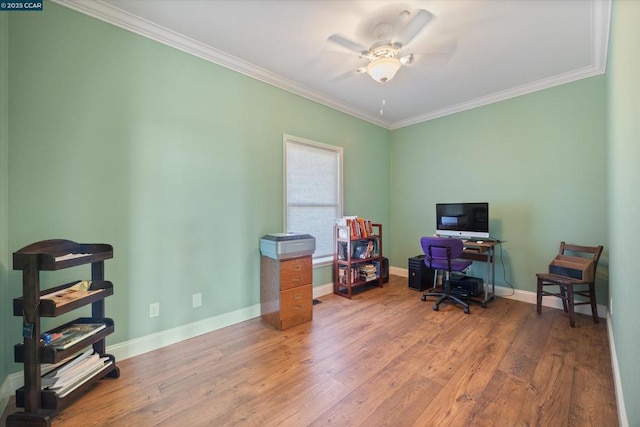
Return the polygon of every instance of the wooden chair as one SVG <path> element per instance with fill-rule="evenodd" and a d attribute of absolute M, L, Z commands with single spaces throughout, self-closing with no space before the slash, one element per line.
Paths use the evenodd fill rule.
<path fill-rule="evenodd" d="M 575 327 L 575 321 L 574 306 L 590 304 L 594 323 L 599 323 L 595 291 L 595 281 L 597 265 L 604 246 L 582 246 L 561 242 L 558 254 L 550 264 L 548 273 L 537 273 L 537 315 L 541 314 L 542 296 L 554 296 L 562 299 L 564 311 L 569 313 L 571 327 Z M 555 293 L 544 289 L 550 286 L 559 286 L 559 291 Z M 587 299 L 581 299 L 576 302 L 575 294 Z"/>

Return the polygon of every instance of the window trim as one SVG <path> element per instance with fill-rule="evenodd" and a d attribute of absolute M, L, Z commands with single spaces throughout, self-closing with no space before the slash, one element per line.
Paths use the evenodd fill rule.
<path fill-rule="evenodd" d="M 343 147 L 334 145 L 326 144 L 311 140 L 298 137 L 293 135 L 283 134 L 283 209 L 283 230 L 287 231 L 288 204 L 287 181 L 287 149 L 289 143 L 300 145 L 304 145 L 333 152 L 338 154 L 338 170 L 339 174 L 338 185 L 338 215 L 335 219 L 343 217 L 344 208 L 343 165 L 344 161 L 343 156 Z M 312 258 L 313 263 L 313 267 L 317 267 L 329 265 L 333 264 L 333 251 L 331 254 L 321 258 Z M 330 243 L 333 245 L 333 241 Z"/>

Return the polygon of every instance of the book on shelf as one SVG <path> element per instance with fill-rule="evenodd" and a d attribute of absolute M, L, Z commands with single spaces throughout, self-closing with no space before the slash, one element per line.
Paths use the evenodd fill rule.
<path fill-rule="evenodd" d="M 355 216 L 345 216 L 334 221 L 337 226 L 348 227 L 348 237 L 346 230 L 340 230 L 338 234 L 338 238 L 345 238 L 349 237 L 351 240 L 362 239 L 374 236 L 372 222 L 361 217 Z"/>
<path fill-rule="evenodd" d="M 348 270 L 346 267 L 342 267 L 338 269 L 338 282 L 344 284 L 348 283 L 347 282 L 347 278 Z"/>
<path fill-rule="evenodd" d="M 363 238 L 369 237 L 368 236 L 364 218 L 358 217 L 357 219 L 358 225 L 360 232 L 360 236 Z"/>
<path fill-rule="evenodd" d="M 356 243 L 354 246 L 353 251 L 352 258 L 365 258 L 365 253 L 366 247 L 364 244 L 360 243 Z"/>
<path fill-rule="evenodd" d="M 356 216 L 344 216 L 340 221 L 341 225 L 343 223 L 348 227 L 349 233 L 349 239 L 353 240 L 361 238 L 361 234 L 359 222 L 359 218 Z M 344 238 L 348 236 L 341 235 L 338 237 Z"/>
<path fill-rule="evenodd" d="M 354 281 L 359 277 L 359 271 L 357 267 L 353 267 L 341 266 L 338 270 L 338 282 L 342 284 L 352 283 Z"/>
<path fill-rule="evenodd" d="M 340 228 L 338 232 L 338 238 L 345 239 L 350 238 L 349 233 L 350 231 L 343 228 Z M 346 217 L 342 217 L 335 220 L 335 224 L 340 227 L 346 227 L 348 226 L 347 219 Z"/>
<path fill-rule="evenodd" d="M 338 259 L 342 260 L 346 260 L 347 258 L 347 242 L 338 242 Z"/>
<path fill-rule="evenodd" d="M 89 371 L 86 372 L 83 376 L 78 378 L 75 382 L 71 383 L 60 389 L 55 391 L 56 395 L 60 398 L 63 398 L 86 382 L 90 378 L 99 372 L 104 370 L 108 367 L 114 363 L 107 357 L 103 357 L 105 358 L 101 358 L 99 363 Z"/>
<path fill-rule="evenodd" d="M 359 237 L 358 233 L 357 220 L 356 218 L 347 218 L 347 225 L 349 226 L 350 234 L 350 238 L 353 240 L 358 238 Z"/>
<path fill-rule="evenodd" d="M 376 276 L 379 277 L 380 277 L 381 273 L 380 270 L 380 264 L 378 260 L 375 260 L 371 261 L 371 262 L 374 267 L 375 267 L 376 271 Z"/>
<path fill-rule="evenodd" d="M 66 396 L 93 376 L 113 363 L 109 357 L 100 357 L 93 349 L 89 349 L 68 363 L 42 376 L 41 381 L 41 388 L 55 392 L 57 396 L 61 398 Z"/>
<path fill-rule="evenodd" d="M 64 350 L 81 341 L 86 338 L 95 334 L 99 331 L 106 328 L 106 323 L 75 323 L 68 326 L 63 329 L 54 331 L 44 335 L 48 336 L 47 344 L 58 350 Z"/>
<path fill-rule="evenodd" d="M 68 363 L 74 359 L 78 356 L 78 354 L 74 354 L 54 363 L 40 363 L 41 369 L 41 375 L 43 379 L 47 374 L 58 369 L 62 366 Z"/>
<path fill-rule="evenodd" d="M 358 276 L 361 280 L 370 281 L 376 280 L 378 276 L 376 274 L 376 267 L 372 264 L 364 264 L 359 267 Z"/>
<path fill-rule="evenodd" d="M 365 254 L 364 258 L 369 258 L 373 256 L 374 250 L 374 241 L 371 241 L 371 240 L 367 242 L 366 251 L 365 249 Z"/>
<path fill-rule="evenodd" d="M 366 220 L 365 225 L 366 223 L 366 227 L 367 233 L 370 237 L 373 236 L 373 228 L 372 223 L 370 220 Z"/>
<path fill-rule="evenodd" d="M 71 286 L 61 290 L 46 294 L 42 294 L 40 298 L 54 301 L 55 305 L 59 307 L 80 299 L 92 294 L 97 293 L 102 291 L 102 289 L 93 290 L 89 290 L 91 285 L 91 281 L 85 281 L 81 281 Z"/>
<path fill-rule="evenodd" d="M 355 243 L 353 249 L 352 258 L 361 259 L 365 259 L 373 257 L 377 252 L 377 245 L 375 241 L 371 240 L 368 241 Z"/>
<path fill-rule="evenodd" d="M 94 352 L 92 348 L 83 353 L 74 357 L 70 361 L 43 375 L 41 381 L 41 388 L 55 388 L 59 388 L 67 381 L 81 371 Z"/>

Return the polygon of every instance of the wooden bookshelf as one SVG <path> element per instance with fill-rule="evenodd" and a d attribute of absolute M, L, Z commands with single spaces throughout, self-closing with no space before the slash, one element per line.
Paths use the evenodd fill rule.
<path fill-rule="evenodd" d="M 365 232 L 353 230 L 354 227 L 361 227 L 362 221 L 348 225 L 334 225 L 334 259 L 333 263 L 334 269 L 334 293 L 351 299 L 355 288 L 371 285 L 383 287 L 382 225 L 370 222 L 365 227 Z"/>

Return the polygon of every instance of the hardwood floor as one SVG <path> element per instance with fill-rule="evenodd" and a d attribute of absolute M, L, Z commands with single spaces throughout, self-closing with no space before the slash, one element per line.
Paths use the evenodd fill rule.
<path fill-rule="evenodd" d="M 118 362 L 122 373 L 119 379 L 105 379 L 85 396 L 52 419 L 53 426 L 198 426 L 202 425 L 293 426 L 618 426 L 606 322 L 594 324 L 589 316 L 577 315 L 576 328 L 570 328 L 567 314 L 547 307 L 537 317 L 534 305 L 498 298 L 485 309 L 473 304 L 470 315 L 465 315 L 460 308 L 445 304 L 435 313 L 431 301 L 421 302 L 421 293 L 408 289 L 406 278 L 392 276 L 389 284 L 360 293 L 350 300 L 334 295 L 323 296 L 314 308 L 314 321 L 279 332 L 257 318 L 139 356 Z M 2 418 L 15 411 L 12 399 Z"/>

